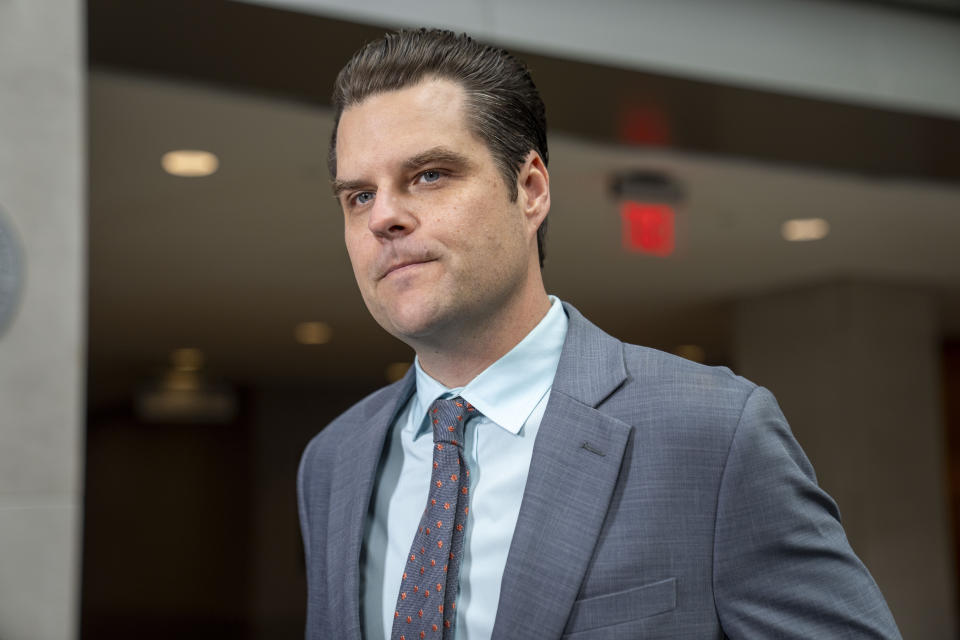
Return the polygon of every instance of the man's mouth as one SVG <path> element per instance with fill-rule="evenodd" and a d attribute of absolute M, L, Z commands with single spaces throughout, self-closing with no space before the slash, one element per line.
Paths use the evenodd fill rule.
<path fill-rule="evenodd" d="M 436 259 L 430 259 L 422 260 L 417 259 L 413 260 L 407 260 L 399 261 L 389 266 L 381 278 L 385 278 L 395 272 L 403 271 L 415 266 L 428 263 L 433 261 Z"/>

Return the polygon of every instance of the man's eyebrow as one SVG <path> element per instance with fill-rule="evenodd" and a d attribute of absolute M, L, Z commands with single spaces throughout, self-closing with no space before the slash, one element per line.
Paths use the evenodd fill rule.
<path fill-rule="evenodd" d="M 345 191 L 363 188 L 370 186 L 365 181 L 357 180 L 344 180 L 334 179 L 331 184 L 334 198 L 339 199 L 340 194 Z"/>
<path fill-rule="evenodd" d="M 471 165 L 470 159 L 466 156 L 443 146 L 438 146 L 419 153 L 404 161 L 403 166 L 406 171 L 415 170 L 434 163 L 452 165 L 458 168 L 465 168 Z"/>
<path fill-rule="evenodd" d="M 472 163 L 468 157 L 462 154 L 443 146 L 438 146 L 417 154 L 403 161 L 402 168 L 406 171 L 412 171 L 433 164 L 442 164 L 462 169 L 469 167 Z M 342 180 L 336 179 L 331 182 L 333 194 L 335 198 L 339 199 L 340 194 L 345 191 L 357 189 L 370 188 L 369 184 L 362 180 Z"/>

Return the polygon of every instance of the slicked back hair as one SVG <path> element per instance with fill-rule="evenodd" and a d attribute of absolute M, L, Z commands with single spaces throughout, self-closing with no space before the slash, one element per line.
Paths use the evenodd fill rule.
<path fill-rule="evenodd" d="M 503 49 L 479 43 L 468 36 L 445 30 L 420 28 L 416 30 L 401 30 L 369 43 L 355 53 L 338 75 L 332 98 L 335 116 L 328 158 L 331 178 L 336 179 L 337 164 L 336 149 L 338 124 L 344 110 L 360 103 L 370 96 L 413 86 L 426 79 L 438 78 L 457 82 L 466 92 L 466 118 L 471 131 L 487 144 L 511 195 L 511 202 L 517 199 L 519 170 L 531 150 L 537 151 L 545 166 L 548 162 L 545 108 L 526 65 Z M 545 218 L 537 232 L 539 261 L 542 269 L 545 255 L 544 245 L 547 223 Z"/>

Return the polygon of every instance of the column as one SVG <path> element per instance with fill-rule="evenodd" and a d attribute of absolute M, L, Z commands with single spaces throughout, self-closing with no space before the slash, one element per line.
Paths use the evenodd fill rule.
<path fill-rule="evenodd" d="M 58 640 L 77 637 L 78 620 L 83 438 L 82 406 L 84 269 L 84 84 L 82 3 L 77 0 L 5 0 L 0 3 L 0 207 L 14 227 L 25 261 L 23 290 L 11 323 L 0 338 L 0 638 L 7 640 Z"/>

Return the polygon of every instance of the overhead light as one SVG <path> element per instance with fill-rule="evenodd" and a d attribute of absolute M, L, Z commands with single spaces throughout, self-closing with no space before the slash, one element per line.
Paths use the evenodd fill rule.
<path fill-rule="evenodd" d="M 171 353 L 171 365 L 162 376 L 143 385 L 136 397 L 136 411 L 142 421 L 157 423 L 223 423 L 232 421 L 237 413 L 237 401 L 235 392 L 225 383 L 208 380 L 202 372 L 204 353 L 197 348 L 180 348 Z"/>
<path fill-rule="evenodd" d="M 173 351 L 170 356 L 174 369 L 181 371 L 197 371 L 201 369 L 204 362 L 204 354 L 200 349 L 194 348 L 180 348 Z"/>
<path fill-rule="evenodd" d="M 310 345 L 315 345 L 326 344 L 332 337 L 332 328 L 327 323 L 319 321 L 311 321 L 309 322 L 303 322 L 297 325 L 294 332 L 296 340 L 301 344 Z"/>
<path fill-rule="evenodd" d="M 216 172 L 219 166 L 219 161 L 216 155 L 207 151 L 197 150 L 176 150 L 165 153 L 162 158 L 161 163 L 164 170 L 172 175 L 184 177 L 201 177 L 208 176 Z"/>
<path fill-rule="evenodd" d="M 784 222 L 781 226 L 781 233 L 784 239 L 791 242 L 813 241 L 822 239 L 829 234 L 830 226 L 828 222 L 821 218 L 807 218 L 805 219 L 792 219 Z"/>

